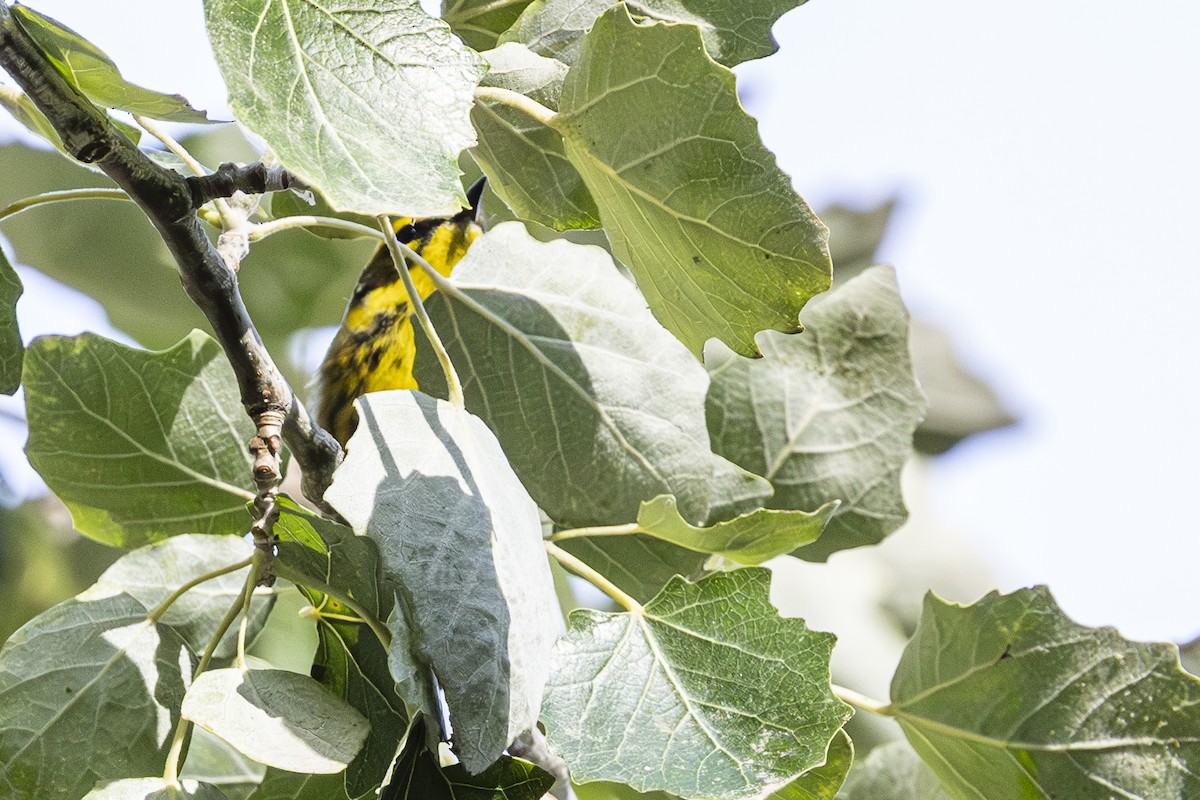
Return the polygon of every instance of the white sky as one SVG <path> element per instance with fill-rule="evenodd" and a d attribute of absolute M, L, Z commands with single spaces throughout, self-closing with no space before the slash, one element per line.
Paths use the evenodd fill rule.
<path fill-rule="evenodd" d="M 1192 409 L 1197 391 L 1194 319 L 1200 280 L 1193 230 L 1200 219 L 1200 122 L 1195 85 L 1200 73 L 1200 3 L 1103 0 L 989 4 L 944 0 L 814 0 L 786 16 L 776 27 L 781 53 L 739 69 L 764 136 L 802 195 L 817 207 L 834 200 L 865 204 L 899 192 L 905 205 L 884 249 L 912 309 L 949 329 L 969 362 L 992 382 L 1025 423 L 1017 429 L 983 437 L 934 462 L 930 490 L 938 520 L 970 536 L 994 564 L 1004 590 L 1037 582 L 1049 583 L 1066 611 L 1086 625 L 1114 624 L 1133 638 L 1185 639 L 1200 631 L 1192 577 L 1200 558 L 1200 525 L 1196 516 L 1200 423 Z M 203 37 L 201 2 L 28 0 L 28 4 L 77 29 L 114 57 L 129 80 L 187 96 L 196 106 L 221 114 L 225 95 Z M 34 310 L 57 302 L 32 284 L 20 309 L 26 331 L 63 330 Z"/>

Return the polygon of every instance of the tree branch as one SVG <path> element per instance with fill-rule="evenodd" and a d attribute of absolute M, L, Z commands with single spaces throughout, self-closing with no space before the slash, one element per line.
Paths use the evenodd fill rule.
<path fill-rule="evenodd" d="M 66 151 L 82 162 L 95 164 L 141 207 L 166 244 L 176 262 L 185 291 L 206 316 L 236 375 L 244 408 L 259 428 L 263 413 L 283 416 L 283 436 L 304 473 L 303 491 L 309 499 L 323 506 L 323 494 L 343 453 L 331 435 L 316 426 L 267 351 L 242 301 L 234 272 L 224 265 L 196 216 L 197 201 L 218 188 L 202 183 L 196 195 L 188 179 L 153 162 L 112 125 L 107 115 L 76 90 L 53 65 L 15 19 L 8 6 L 0 2 L 0 65 L 11 75 L 56 130 Z M 229 187 L 251 178 L 232 170 L 227 178 Z"/>
<path fill-rule="evenodd" d="M 249 194 L 260 194 L 291 189 L 299 191 L 307 190 L 307 186 L 293 176 L 281 166 L 268 167 L 260 162 L 242 166 L 232 163 L 222 163 L 213 174 L 184 178 L 191 190 L 192 202 L 196 208 L 216 198 L 229 198 L 238 190 Z"/>

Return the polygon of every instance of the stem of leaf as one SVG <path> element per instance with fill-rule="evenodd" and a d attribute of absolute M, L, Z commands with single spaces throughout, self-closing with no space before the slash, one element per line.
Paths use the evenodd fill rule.
<path fill-rule="evenodd" d="M 576 538 L 589 537 L 598 537 L 632 535 L 644 531 L 636 522 L 623 525 L 611 526 L 589 527 L 559 531 L 548 537 L 549 541 L 558 541 Z"/>
<path fill-rule="evenodd" d="M 242 561 L 201 575 L 185 583 L 165 598 L 149 615 L 149 619 L 153 622 L 158 622 L 170 607 L 187 592 L 199 585 L 227 574 L 241 570 L 251 565 L 253 561 L 253 556 Z"/>
<path fill-rule="evenodd" d="M 877 715 L 890 717 L 896 715 L 890 704 L 886 704 L 850 689 L 835 684 L 831 684 L 832 691 L 835 696 L 854 707 Z"/>
<path fill-rule="evenodd" d="M 410 248 L 399 243 L 390 220 L 385 216 L 379 216 L 378 221 L 396 269 L 402 280 L 412 305 L 413 311 L 432 346 L 444 373 L 447 384 L 449 402 L 459 408 L 465 408 L 463 392 L 460 380 L 447 352 L 430 319 L 408 269 L 408 258 L 419 262 L 427 272 L 437 274 L 435 270 L 418 254 Z"/>
<path fill-rule="evenodd" d="M 583 561 L 549 541 L 545 541 L 544 545 L 547 552 L 559 562 L 566 569 L 590 582 L 624 608 L 631 613 L 640 614 L 644 612 L 644 608 L 641 604 Z"/>
<path fill-rule="evenodd" d="M 349 232 L 382 240 L 384 238 L 379 230 L 354 222 L 330 217 L 303 215 L 283 217 L 254 225 L 249 234 L 249 241 L 254 242 L 281 231 L 296 228 L 321 227 L 337 228 Z"/>
<path fill-rule="evenodd" d="M 366 624 L 378 638 L 385 649 L 390 648 L 392 636 L 386 625 L 345 592 L 327 583 L 316 581 L 294 570 L 280 560 L 276 560 L 273 566 L 276 575 L 293 583 L 328 595 L 352 610 L 358 615 L 360 621 Z"/>
<path fill-rule="evenodd" d="M 262 550 L 256 550 L 249 560 L 250 570 L 242 591 L 236 599 L 218 625 L 198 663 L 192 677 L 193 682 L 206 670 L 219 643 L 233 623 L 249 604 L 266 555 Z M 177 785 L 183 747 L 192 723 L 180 716 L 168 753 L 162 779 L 170 784 Z"/>
<path fill-rule="evenodd" d="M 519 110 L 548 127 L 555 128 L 558 115 L 555 111 L 518 92 L 498 87 L 479 86 L 475 91 L 475 100 L 480 101 L 493 101 Z"/>
<path fill-rule="evenodd" d="M 92 188 L 51 191 L 24 198 L 0 209 L 0 220 L 14 216 L 30 208 L 52 203 L 83 199 L 132 200 L 122 189 Z"/>

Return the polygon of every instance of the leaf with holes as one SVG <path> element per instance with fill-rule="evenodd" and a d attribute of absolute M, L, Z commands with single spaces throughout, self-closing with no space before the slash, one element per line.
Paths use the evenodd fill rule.
<path fill-rule="evenodd" d="M 916 633 L 903 654 L 892 683 L 890 707 L 912 746 L 954 797 L 999 800 L 1108 797 L 1189 798 L 1200 795 L 1200 680 L 1181 669 L 1176 645 L 1130 642 L 1111 629 L 1085 627 L 1066 618 L 1044 586 L 1003 595 L 993 592 L 971 606 L 956 606 L 927 595 Z"/>
<path fill-rule="evenodd" d="M 550 746 L 571 765 L 573 777 L 581 782 L 604 780 L 626 783 L 641 791 L 659 789 L 685 797 L 730 800 L 759 797 L 783 786 L 824 763 L 830 742 L 850 715 L 850 708 L 830 694 L 829 662 L 834 636 L 810 631 L 801 620 L 782 618 L 768 600 L 770 571 L 758 567 L 714 574 L 694 584 L 675 577 L 653 601 L 628 613 L 572 612 L 570 632 L 558 644 L 543 714 Z"/>
<path fill-rule="evenodd" d="M 770 480 L 776 491 L 766 504 L 777 509 L 814 509 L 836 498 L 842 502 L 820 539 L 794 553 L 804 559 L 821 560 L 837 550 L 879 542 L 903 523 L 907 515 L 900 489 L 900 471 L 911 453 L 913 431 L 923 412 L 923 399 L 914 377 L 908 347 L 908 319 L 890 267 L 873 267 L 810 304 L 803 317 L 807 330 L 796 337 L 765 333 L 760 339 L 765 357 L 752 362 L 713 347 L 707 363 L 713 381 L 708 396 L 709 428 L 715 450 L 742 467 Z"/>
<path fill-rule="evenodd" d="M 181 533 L 244 534 L 249 526 L 244 504 L 252 498 L 252 460 L 245 447 L 255 428 L 242 410 L 236 379 L 218 344 L 206 335 L 197 331 L 166 351 L 147 351 L 122 345 L 91 333 L 73 337 L 42 337 L 32 342 L 26 353 L 25 390 L 30 435 L 25 449 L 31 463 L 54 492 L 67 503 L 78 531 L 114 546 L 135 547 Z"/>
<path fill-rule="evenodd" d="M 475 142 L 469 116 L 474 88 L 485 69 L 483 61 L 454 37 L 445 23 L 426 14 L 417 0 L 346 0 L 333 7 L 314 3 L 277 3 L 270 0 L 205 0 L 205 17 L 214 52 L 230 92 L 230 103 L 240 122 L 266 141 L 283 165 L 306 182 L 321 189 L 335 209 L 373 215 L 392 213 L 418 217 L 452 214 L 466 204 L 456 157 Z"/>
<path fill-rule="evenodd" d="M 756 124 L 739 105 L 733 74 L 706 56 L 697 29 L 691 25 L 636 24 L 619 4 L 598 18 L 565 82 L 554 127 L 564 136 L 567 155 L 580 173 L 597 205 L 615 256 L 631 270 L 656 317 L 697 356 L 714 336 L 742 355 L 758 355 L 755 334 L 766 329 L 790 332 L 801 330 L 797 315 L 807 300 L 830 286 L 831 269 L 826 228 L 794 191 L 759 137 Z"/>

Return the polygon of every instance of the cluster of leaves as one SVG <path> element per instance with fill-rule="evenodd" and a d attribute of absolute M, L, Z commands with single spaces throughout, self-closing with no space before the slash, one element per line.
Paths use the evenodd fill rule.
<path fill-rule="evenodd" d="M 281 625 L 287 591 L 250 591 L 260 562 L 243 543 L 255 494 L 236 379 L 218 344 L 198 330 L 156 352 L 90 335 L 40 338 L 23 349 L 13 312 L 21 284 L 0 254 L 0 389 L 25 388 L 30 460 L 88 537 L 127 551 L 91 589 L 31 620 L 0 649 L 0 790 L 16 798 L 348 798 L 541 797 L 554 778 L 504 750 L 539 724 L 584 792 L 656 791 L 687 798 L 923 797 L 927 785 L 956 797 L 1190 797 L 1199 789 L 1200 689 L 1168 646 L 1138 645 L 1067 621 L 1043 589 L 989 597 L 966 609 L 931 599 L 896 675 L 889 706 L 843 695 L 899 721 L 914 749 L 881 751 L 851 772 L 852 745 L 841 729 L 852 711 L 830 688 L 832 638 L 771 606 L 768 559 L 789 554 L 810 560 L 882 540 L 906 519 L 898 481 L 924 407 L 909 356 L 909 324 L 891 268 L 870 266 L 831 290 L 827 230 L 792 189 L 738 103 L 730 65 L 773 53 L 770 24 L 799 0 L 720 4 L 695 0 L 446 2 L 442 21 L 423 14 L 416 0 L 350 0 L 336 7 L 205 0 L 207 27 L 238 121 L 265 140 L 278 161 L 319 191 L 325 232 L 364 215 L 440 215 L 459 208 L 461 150 L 489 176 L 495 224 L 427 304 L 458 376 L 444 371 L 429 340 L 419 341 L 415 371 L 423 392 L 377 392 L 358 402 L 360 423 L 324 500 L 342 519 L 329 521 L 282 497 L 274 571 L 301 591 L 317 649 L 289 668 L 257 647 Z M 68 29 L 17 5 L 0 11 L 39 43 L 50 63 L 93 103 L 154 118 L 195 118 L 186 102 L 126 84 L 108 58 Z M 248 287 L 273 256 L 313 284 L 275 274 L 268 283 L 310 310 L 348 291 L 352 278 L 330 291 L 335 264 L 352 265 L 362 250 L 292 234 L 256 242 L 241 274 Z M 547 555 L 606 591 L 622 610 L 575 610 L 564 633 Z M 146 308 L 163 270 L 142 284 L 131 271 L 112 318 L 136 337 L 159 341 L 165 329 Z M 295 329 L 336 318 L 273 313 L 252 309 L 268 345 L 282 349 Z M 57 136 L 27 97 L 2 96 L 33 130 Z M 578 244 L 552 232 L 602 227 L 606 248 Z M 280 195 L 270 208 L 275 222 L 315 209 Z M 30 229 L 30 264 L 49 243 L 44 222 Z M 454 731 L 452 759 L 440 744 L 443 701 Z M 443 400 L 461 378 L 464 405 Z"/>

